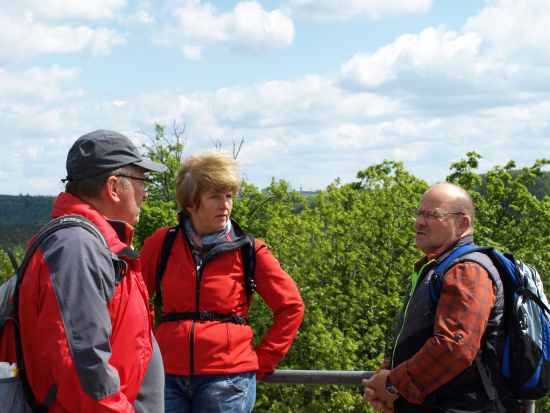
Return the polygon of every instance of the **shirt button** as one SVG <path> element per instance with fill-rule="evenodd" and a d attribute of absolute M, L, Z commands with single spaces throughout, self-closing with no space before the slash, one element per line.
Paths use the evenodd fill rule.
<path fill-rule="evenodd" d="M 459 333 L 458 336 L 459 339 L 463 339 L 463 334 L 461 333 Z"/>

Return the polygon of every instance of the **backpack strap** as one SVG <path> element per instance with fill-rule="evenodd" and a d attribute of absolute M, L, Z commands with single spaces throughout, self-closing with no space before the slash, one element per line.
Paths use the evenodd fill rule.
<path fill-rule="evenodd" d="M 37 413 L 47 413 L 51 404 L 53 401 L 57 393 L 57 387 L 55 383 L 56 382 L 54 382 L 51 387 L 47 394 L 47 395 L 42 405 L 34 407 L 33 411 Z"/>
<path fill-rule="evenodd" d="M 266 247 L 263 244 L 256 252 L 255 245 L 255 238 L 247 234 L 250 242 L 242 246 L 241 249 L 243 260 L 243 268 L 245 279 L 245 285 L 247 293 L 247 305 L 251 304 L 250 303 L 250 296 L 252 296 L 258 286 L 255 283 L 255 277 L 256 255 L 259 250 Z"/>
<path fill-rule="evenodd" d="M 493 353 L 488 353 L 485 357 L 490 374 L 490 379 L 488 378 L 484 368 L 478 364 L 478 370 L 483 381 L 483 374 L 493 385 L 497 392 L 499 400 L 508 413 L 520 413 L 520 407 L 504 381 L 499 368 L 495 360 L 495 357 Z M 476 356 L 476 363 L 480 356 Z"/>
<path fill-rule="evenodd" d="M 107 241 L 99 228 L 89 220 L 79 215 L 70 215 L 54 219 L 44 226 L 36 236 L 30 246 L 19 268 L 13 256 L 12 263 L 16 269 L 17 277 L 16 284 L 13 296 L 14 323 L 19 327 L 19 311 L 18 311 L 20 287 L 25 274 L 26 269 L 34 254 L 43 241 L 59 230 L 72 227 L 80 227 L 86 230 L 99 239 L 110 255 L 115 269 L 115 279 L 120 280 L 125 276 L 125 272 L 120 279 L 122 263 L 127 264 L 115 254 L 110 251 Z M 21 332 L 15 335 L 16 355 L 20 378 L 25 395 L 29 404 L 34 412 L 45 413 L 49 410 L 49 407 L 57 393 L 57 385 L 53 383 L 42 405 L 34 405 L 35 397 L 26 375 L 26 371 L 23 357 Z"/>
<path fill-rule="evenodd" d="M 494 249 L 491 247 L 481 247 L 474 245 L 463 245 L 457 249 L 442 262 L 441 262 L 432 275 L 430 281 L 430 295 L 435 304 L 437 304 L 440 298 L 442 287 L 442 279 L 444 275 L 451 267 L 450 265 L 452 261 L 466 254 L 476 252 L 482 252 L 486 253 Z"/>
<path fill-rule="evenodd" d="M 12 249 L 10 247 L 7 252 L 8 252 L 9 257 L 15 272 L 15 274 L 18 274 L 19 272 L 19 267 L 16 259 Z"/>
<path fill-rule="evenodd" d="M 163 304 L 161 282 L 164 273 L 166 269 L 171 250 L 174 242 L 179 232 L 179 226 L 174 226 L 168 230 L 163 241 L 161 252 L 161 259 L 156 271 L 155 276 L 155 294 L 154 303 L 157 308 L 161 308 Z"/>

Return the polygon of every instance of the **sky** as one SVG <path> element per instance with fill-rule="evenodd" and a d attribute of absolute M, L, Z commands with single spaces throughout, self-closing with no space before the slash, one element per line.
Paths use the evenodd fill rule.
<path fill-rule="evenodd" d="M 451 166 L 471 150 L 482 154 L 481 172 L 515 159 L 518 167 L 531 166 L 537 159 L 550 157 L 550 3 L 546 0 L 282 0 L 222 1 L 180 0 L 48 0 L 0 1 L 0 194 L 54 195 L 62 191 L 67 152 L 78 137 L 99 128 L 122 132 L 137 144 L 148 141 L 139 131 L 153 134 L 155 122 L 164 125 L 170 138 L 173 123 L 185 127 L 186 154 L 213 147 L 213 140 L 232 152 L 233 140 L 245 140 L 239 156 L 248 180 L 263 189 L 273 178 L 288 180 L 295 189 L 322 189 L 340 177 L 342 182 L 353 182 L 357 172 L 386 159 L 403 162 L 408 171 L 432 184 L 445 179 Z"/>

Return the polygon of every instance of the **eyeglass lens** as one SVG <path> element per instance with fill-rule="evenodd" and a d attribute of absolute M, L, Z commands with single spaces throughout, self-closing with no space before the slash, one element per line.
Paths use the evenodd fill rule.
<path fill-rule="evenodd" d="M 430 210 L 422 211 L 418 209 L 411 209 L 411 215 L 414 220 L 418 219 L 422 214 L 427 221 L 431 220 L 435 218 L 435 212 Z"/>

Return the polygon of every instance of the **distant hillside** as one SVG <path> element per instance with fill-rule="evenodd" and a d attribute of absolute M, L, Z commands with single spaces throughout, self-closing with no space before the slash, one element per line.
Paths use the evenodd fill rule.
<path fill-rule="evenodd" d="M 0 249 L 5 250 L 9 248 L 20 249 L 24 249 L 29 241 L 38 231 L 41 227 L 51 219 L 51 212 L 55 197 L 31 196 L 21 196 L 0 195 Z"/>
<path fill-rule="evenodd" d="M 47 223 L 51 218 L 51 210 L 56 198 L 54 197 L 37 196 L 21 195 L 17 196 L 5 195 L 0 195 L 0 227 L 14 227 L 24 225 L 34 225 Z"/>

